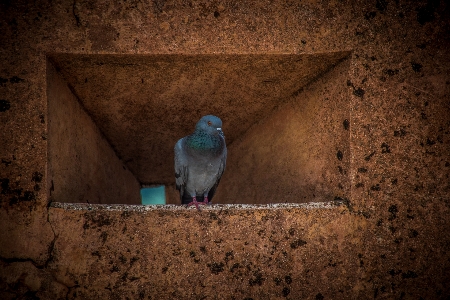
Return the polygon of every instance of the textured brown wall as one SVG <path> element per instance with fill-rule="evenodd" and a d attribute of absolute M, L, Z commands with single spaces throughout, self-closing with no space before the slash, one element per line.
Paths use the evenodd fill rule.
<path fill-rule="evenodd" d="M 114 151 L 72 93 L 66 83 L 57 72 L 50 62 L 47 66 L 48 127 L 48 167 L 47 180 L 50 184 L 49 195 L 51 201 L 79 203 L 115 203 L 140 204 L 140 184 L 134 176 L 117 157 Z"/>
<path fill-rule="evenodd" d="M 151 209 L 143 207 L 117 207 L 105 210 L 91 207 L 91 211 L 67 204 L 57 208 L 51 208 L 49 217 L 58 237 L 55 243 L 55 255 L 48 267 L 57 282 L 74 288 L 68 291 L 70 297 L 108 299 L 120 299 L 126 296 L 132 299 L 166 298 L 171 299 L 200 299 L 205 297 L 215 299 L 245 298 L 262 299 L 282 299 L 283 295 L 297 299 L 319 295 L 340 295 L 348 297 L 360 293 L 351 285 L 358 281 L 359 273 L 350 271 L 359 269 L 358 247 L 361 242 L 361 230 L 367 222 L 363 216 L 354 218 L 345 208 L 324 205 L 319 208 L 309 207 L 295 207 L 252 209 L 240 208 L 206 209 L 201 214 L 181 207 L 165 209 Z"/>
<path fill-rule="evenodd" d="M 219 299 L 309 298 L 446 299 L 450 296 L 449 221 L 450 167 L 450 75 L 449 7 L 445 1 L 336 1 L 266 2 L 246 1 L 141 1 L 114 2 L 70 1 L 3 2 L 0 7 L 1 56 L 0 81 L 1 166 L 0 255 L 0 281 L 1 299 L 38 298 L 42 299 L 107 297 L 156 299 L 177 297 Z M 340 207 L 286 207 L 264 209 L 220 206 L 207 209 L 201 214 L 194 210 L 125 208 L 82 206 L 49 207 L 46 169 L 48 132 L 46 81 L 47 53 L 118 54 L 199 53 L 318 53 L 351 50 L 346 85 L 349 93 L 350 135 L 350 197 Z"/>

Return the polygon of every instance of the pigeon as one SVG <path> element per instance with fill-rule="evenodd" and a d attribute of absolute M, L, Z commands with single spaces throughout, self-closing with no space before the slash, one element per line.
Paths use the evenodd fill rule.
<path fill-rule="evenodd" d="M 222 130 L 222 122 L 220 118 L 212 115 L 205 115 L 197 122 L 194 133 L 178 140 L 174 147 L 175 173 L 176 187 L 180 194 L 180 199 L 182 204 L 195 205 L 200 212 L 199 205 L 205 205 L 210 203 L 215 193 L 221 177 L 225 169 L 226 164 L 227 152 L 225 137 Z"/>

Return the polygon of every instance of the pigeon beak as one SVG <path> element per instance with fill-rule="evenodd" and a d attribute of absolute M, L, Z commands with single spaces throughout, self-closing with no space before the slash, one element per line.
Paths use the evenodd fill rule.
<path fill-rule="evenodd" d="M 220 136 L 224 137 L 224 132 L 223 134 L 222 128 L 216 128 Z"/>

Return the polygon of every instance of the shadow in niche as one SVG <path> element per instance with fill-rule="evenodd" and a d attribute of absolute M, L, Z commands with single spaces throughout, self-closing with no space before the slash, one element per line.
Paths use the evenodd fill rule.
<path fill-rule="evenodd" d="M 48 177 L 53 190 L 48 192 L 52 201 L 69 202 L 140 204 L 140 187 L 147 185 L 165 185 L 166 204 L 179 204 L 179 197 L 174 185 L 173 164 L 173 146 L 178 139 L 192 132 L 196 122 L 204 114 L 216 114 L 223 120 L 229 155 L 225 172 L 213 203 L 299 203 L 313 201 L 328 201 L 348 194 L 349 132 L 343 128 L 343 121 L 350 119 L 346 84 L 349 51 L 312 54 L 124 55 L 49 54 L 47 78 L 49 125 Z M 337 156 L 338 150 L 344 155 Z"/>

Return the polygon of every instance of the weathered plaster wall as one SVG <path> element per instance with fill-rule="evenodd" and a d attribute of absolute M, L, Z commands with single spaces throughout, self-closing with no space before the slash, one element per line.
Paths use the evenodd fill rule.
<path fill-rule="evenodd" d="M 169 298 L 178 296 L 218 298 L 351 298 L 372 297 L 379 299 L 446 299 L 450 294 L 448 280 L 450 276 L 449 243 L 450 146 L 449 7 L 445 1 L 330 1 L 314 2 L 192 1 L 112 2 L 70 1 L 3 2 L 0 6 L 1 56 L 0 77 L 1 164 L 0 257 L 1 298 L 91 298 L 108 293 L 117 298 Z M 46 52 L 139 54 L 180 53 L 312 53 L 352 50 L 347 85 L 350 95 L 350 173 L 351 193 L 344 206 L 328 209 L 282 209 L 261 211 L 250 208 L 218 207 L 217 211 L 206 210 L 201 214 L 193 210 L 157 210 L 146 212 L 124 208 L 120 211 L 87 207 L 49 208 L 46 169 L 47 155 Z M 160 270 L 161 277 L 145 276 L 147 270 Z M 263 249 L 279 242 L 273 254 Z M 160 255 L 148 256 L 148 246 Z M 197 274 L 205 274 L 203 288 Z M 235 262 L 246 267 L 231 270 Z M 168 233 L 152 226 L 168 227 Z"/>
<path fill-rule="evenodd" d="M 359 259 L 352 259 L 357 257 L 361 241 L 361 230 L 367 222 L 363 216 L 353 217 L 344 207 L 322 204 L 317 207 L 286 206 L 282 208 L 270 208 L 254 209 L 234 207 L 206 209 L 200 214 L 193 210 L 180 207 L 157 209 L 146 207 L 112 207 L 108 209 L 93 207 L 89 210 L 68 204 L 50 210 L 50 221 L 55 227 L 55 232 L 58 237 L 53 251 L 57 254 L 48 266 L 57 281 L 67 286 L 69 297 L 108 299 L 120 299 L 126 296 L 135 299 L 199 299 L 203 298 L 222 299 L 282 299 L 286 297 L 297 299 L 319 295 L 333 295 L 343 297 L 365 295 L 366 291 L 358 291 L 355 285 L 361 272 Z M 81 247 L 72 247 L 74 243 Z"/>

